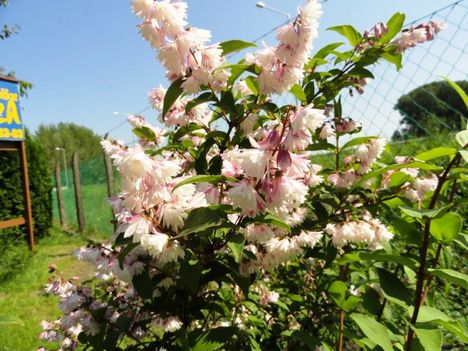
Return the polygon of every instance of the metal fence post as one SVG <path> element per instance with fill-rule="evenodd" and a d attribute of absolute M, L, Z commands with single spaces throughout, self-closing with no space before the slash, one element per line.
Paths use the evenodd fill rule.
<path fill-rule="evenodd" d="M 73 179 L 74 183 L 75 198 L 77 218 L 79 230 L 80 232 L 84 232 L 85 224 L 84 211 L 81 190 L 80 178 L 79 165 L 79 161 L 78 152 L 75 151 L 73 154 L 72 159 Z"/>

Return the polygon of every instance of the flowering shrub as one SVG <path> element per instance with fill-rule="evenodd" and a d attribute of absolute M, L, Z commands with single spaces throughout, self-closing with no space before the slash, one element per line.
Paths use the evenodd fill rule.
<path fill-rule="evenodd" d="M 186 26 L 186 3 L 169 1 L 133 0 L 133 11 L 143 18 L 140 33 L 154 47 L 172 85 L 166 90 L 160 87 L 149 93 L 149 100 L 167 129 L 156 128 L 139 115 L 128 118 L 140 142 L 131 148 L 118 141 L 101 142 L 121 174 L 122 192 L 110 201 L 118 224 L 111 243 L 81 248 L 77 258 L 95 264 L 97 282 L 88 288 L 56 276 L 47 287 L 47 292 L 61 297 L 60 307 L 65 315 L 54 322 L 43 322 L 42 339 L 61 342 L 61 349 L 72 350 L 80 344 L 96 350 L 257 350 L 322 349 L 408 350 L 441 348 L 443 327 L 466 342 L 463 325 L 433 307 L 425 306 L 432 278 L 443 278 L 466 289 L 466 275 L 437 265 L 442 249 L 457 238 L 462 226 L 457 189 L 464 177 L 460 165 L 462 151 L 452 148 L 440 148 L 386 165 L 376 161 L 385 149 L 385 141 L 375 137 L 349 137 L 361 130 L 360 124 L 343 115 L 339 96 L 344 91 L 363 93 L 366 79 L 374 77 L 368 68 L 383 59 L 400 68 L 402 51 L 433 38 L 444 25 L 433 22 L 401 31 L 405 16 L 397 13 L 386 24 L 380 23 L 362 35 L 349 25 L 329 28 L 344 36 L 351 48 L 338 50 L 345 43 L 332 43 L 310 56 L 322 9 L 315 0 L 310 0 L 298 9 L 297 19 L 277 30 L 278 45 L 262 49 L 233 64 L 226 63 L 226 55 L 255 45 L 237 40 L 209 45 L 210 31 Z M 326 168 L 313 162 L 319 150 L 327 151 L 335 166 Z M 273 94 L 291 93 L 298 103 L 278 106 Z M 427 162 L 440 157 L 451 158 L 446 168 Z M 467 132 L 460 132 L 461 149 L 467 145 Z"/>

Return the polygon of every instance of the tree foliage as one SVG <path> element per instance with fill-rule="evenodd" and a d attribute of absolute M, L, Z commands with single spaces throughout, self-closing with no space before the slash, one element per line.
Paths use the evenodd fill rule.
<path fill-rule="evenodd" d="M 53 124 L 41 124 L 35 134 L 35 138 L 43 147 L 47 155 L 47 162 L 51 170 L 58 161 L 63 166 L 63 158 L 62 151 L 57 151 L 57 147 L 66 149 L 67 163 L 69 165 L 71 161 L 72 153 L 78 150 L 81 162 L 99 156 L 101 152 L 100 141 L 101 138 L 89 128 L 72 123 L 67 123 L 61 122 L 55 125 Z"/>
<path fill-rule="evenodd" d="M 465 106 L 462 99 L 450 85 L 444 81 L 438 81 L 423 85 L 400 97 L 394 107 L 402 116 L 400 122 L 401 128 L 394 133 L 393 139 L 403 139 L 427 136 L 432 133 L 453 132 L 462 129 L 465 124 L 468 117 L 468 110 Z M 458 85 L 466 92 L 468 92 L 468 81 L 457 81 Z"/>

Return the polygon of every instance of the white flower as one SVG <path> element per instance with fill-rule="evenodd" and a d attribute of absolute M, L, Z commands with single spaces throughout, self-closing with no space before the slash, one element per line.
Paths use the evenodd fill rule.
<path fill-rule="evenodd" d="M 244 180 L 239 182 L 228 183 L 232 186 L 227 192 L 227 197 L 230 203 L 235 207 L 241 209 L 243 214 L 249 217 L 254 217 L 258 212 L 262 210 L 264 206 L 263 202 L 258 193 L 254 188 L 254 184 L 248 180 Z"/>
<path fill-rule="evenodd" d="M 165 234 L 161 233 L 154 233 L 142 236 L 141 243 L 142 247 L 148 251 L 151 256 L 155 257 L 159 257 L 163 253 L 167 246 L 169 241 L 169 236 Z"/>

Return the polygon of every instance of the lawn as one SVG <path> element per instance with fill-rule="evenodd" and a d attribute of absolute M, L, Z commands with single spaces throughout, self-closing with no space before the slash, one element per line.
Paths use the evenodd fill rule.
<path fill-rule="evenodd" d="M 48 265 L 54 263 L 67 279 L 77 275 L 83 280 L 92 277 L 92 267 L 85 263 L 77 261 L 73 255 L 73 251 L 79 247 L 86 244 L 86 240 L 78 235 L 65 233 L 59 229 L 53 228 L 49 236 L 43 239 L 38 243 L 36 253 L 31 257 L 28 267 L 14 278 L 0 286 L 0 351 L 22 351 L 35 350 L 45 343 L 37 338 L 41 330 L 40 321 L 45 319 L 53 320 L 60 316 L 60 311 L 57 306 L 59 300 L 53 296 L 48 296 L 43 292 L 43 288 L 49 276 Z"/>

